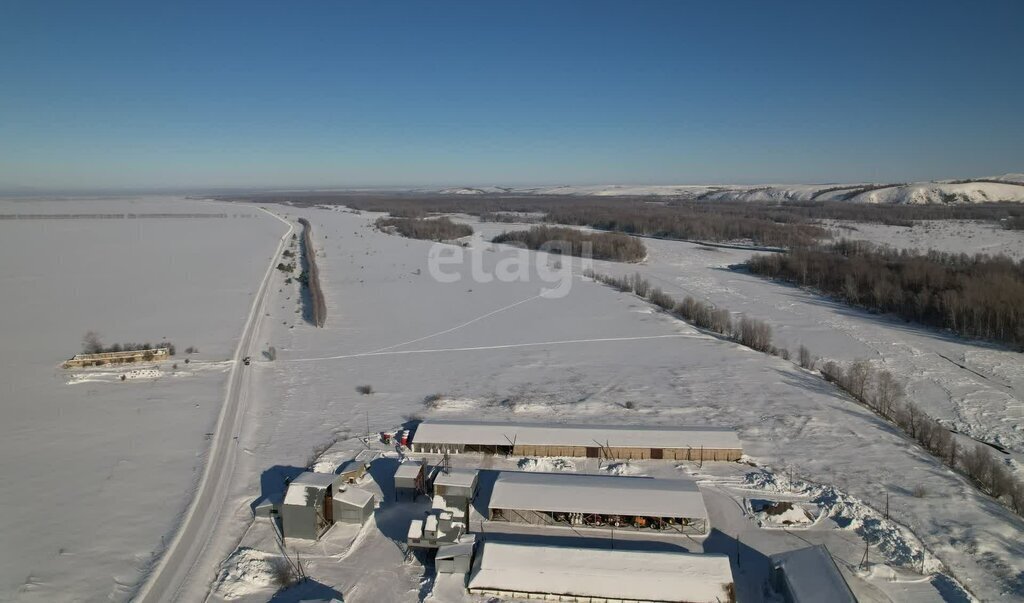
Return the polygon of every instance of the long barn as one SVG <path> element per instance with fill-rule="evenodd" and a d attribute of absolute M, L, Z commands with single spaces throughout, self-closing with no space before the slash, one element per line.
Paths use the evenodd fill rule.
<path fill-rule="evenodd" d="M 488 520 L 540 526 L 585 527 L 615 527 L 642 530 L 663 530 L 694 534 L 708 533 L 708 517 L 702 494 L 694 480 L 687 478 L 665 479 L 568 473 L 543 473 L 502 471 L 495 482 L 488 503 Z"/>
<path fill-rule="evenodd" d="M 692 426 L 668 427 L 524 423 L 479 421 L 427 420 L 418 425 L 412 439 L 412 451 L 422 453 L 480 453 L 531 456 L 561 456 L 640 460 L 653 459 L 704 461 L 737 461 L 742 455 L 742 445 L 734 430 L 722 427 Z"/>

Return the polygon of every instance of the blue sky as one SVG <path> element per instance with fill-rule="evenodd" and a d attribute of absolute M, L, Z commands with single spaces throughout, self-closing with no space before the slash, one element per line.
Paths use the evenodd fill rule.
<path fill-rule="evenodd" d="M 370 185 L 899 181 L 991 175 L 1024 169 L 1024 1 L 995 2 L 525 2 L 132 2 L 12 0 L 0 4 L 0 187 L 79 188 L 137 187 L 298 187 Z"/>

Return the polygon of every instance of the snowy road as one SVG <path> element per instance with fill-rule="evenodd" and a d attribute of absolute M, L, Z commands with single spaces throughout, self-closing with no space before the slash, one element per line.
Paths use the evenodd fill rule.
<path fill-rule="evenodd" d="M 294 229 L 290 223 L 274 214 L 267 212 L 289 227 L 282 236 L 255 297 L 234 355 L 234 361 L 224 401 L 212 440 L 203 476 L 194 497 L 172 542 L 136 597 L 136 601 L 173 601 L 178 599 L 180 590 L 186 585 L 209 541 L 226 499 L 237 454 L 237 437 L 241 427 L 244 403 L 249 385 L 251 372 L 245 369 L 242 358 L 255 354 L 251 349 L 264 309 L 268 285 L 273 274 L 274 267 Z"/>

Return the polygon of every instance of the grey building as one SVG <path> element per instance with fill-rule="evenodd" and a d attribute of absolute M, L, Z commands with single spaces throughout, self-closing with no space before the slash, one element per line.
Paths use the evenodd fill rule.
<path fill-rule="evenodd" d="M 287 538 L 317 539 L 335 523 L 333 495 L 342 483 L 339 475 L 304 472 L 289 483 L 280 510 L 283 536 Z"/>
<path fill-rule="evenodd" d="M 468 574 L 471 568 L 472 557 L 475 546 L 475 538 L 468 538 L 463 541 L 439 547 L 435 559 L 435 566 L 437 573 L 460 574 Z"/>
<path fill-rule="evenodd" d="M 420 494 L 425 492 L 425 464 L 421 461 L 409 461 L 399 465 L 394 476 L 394 484 L 396 501 L 400 495 L 406 495 L 414 499 Z"/>
<path fill-rule="evenodd" d="M 375 496 L 369 492 L 352 486 L 342 486 L 341 490 L 333 494 L 334 519 L 336 523 L 363 524 L 373 513 L 375 506 Z"/>
<path fill-rule="evenodd" d="M 770 556 L 771 570 L 771 586 L 788 603 L 805 603 L 821 601 L 828 601 L 832 603 L 856 603 L 857 599 L 853 594 L 827 549 L 820 544 L 776 554 Z"/>

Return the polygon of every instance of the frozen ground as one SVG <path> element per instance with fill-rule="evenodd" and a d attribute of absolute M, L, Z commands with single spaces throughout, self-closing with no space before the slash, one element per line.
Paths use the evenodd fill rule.
<path fill-rule="evenodd" d="M 327 328 L 290 327 L 296 289 L 278 283 L 263 337 L 278 348 L 278 361 L 253 363 L 256 396 L 248 405 L 229 512 L 212 538 L 205 580 L 198 578 L 185 599 L 196 600 L 217 580 L 219 563 L 231 554 L 251 523 L 250 503 L 260 494 L 260 482 L 283 468 L 305 467 L 316 444 L 391 427 L 415 414 L 649 423 L 707 423 L 737 426 L 749 453 L 759 464 L 838 489 L 879 509 L 889 491 L 893 518 L 911 530 L 947 569 L 983 600 L 1018 598 L 1024 594 L 1024 522 L 980 494 L 888 426 L 812 374 L 790 364 L 701 333 L 631 297 L 577 277 L 567 298 L 538 297 L 541 282 L 486 282 L 471 278 L 471 264 L 445 268 L 463 276 L 457 283 L 441 283 L 429 276 L 427 257 L 432 244 L 379 233 L 370 228 L 374 215 L 290 207 L 276 209 L 292 218 L 307 216 L 315 229 L 328 308 Z M 1019 437 L 1006 413 L 1020 387 L 1019 358 L 850 311 L 800 292 L 726 270 L 747 252 L 651 241 L 651 260 L 639 268 L 676 296 L 684 290 L 778 324 L 778 339 L 793 348 L 802 340 L 820 355 L 844 359 L 867 355 L 901 373 L 918 375 L 911 391 L 964 424 L 999 430 L 1007 441 Z M 396 545 L 385 537 L 358 556 L 346 557 L 346 573 L 325 586 L 343 591 L 347 601 L 418 600 L 431 590 L 414 567 L 394 571 Z M 476 242 L 485 275 L 514 251 Z M 936 356 L 936 350 L 978 371 L 984 378 Z M 355 580 L 363 572 L 389 576 L 388 580 Z M 935 396 L 936 382 L 951 389 L 948 396 Z M 356 386 L 373 385 L 373 395 L 359 395 Z M 928 495 L 915 498 L 911 490 L 920 484 Z M 443 394 L 436 403 L 423 404 L 430 394 Z M 994 380 L 1008 381 L 1001 393 Z"/>
<path fill-rule="evenodd" d="M 259 281 L 283 229 L 283 224 L 255 208 L 171 198 L 42 201 L 0 203 L 0 214 L 145 213 L 226 213 L 223 218 L 160 218 L 0 220 L 0 335 L 0 389 L 4 418 L 0 425 L 0 471 L 5 485 L 0 490 L 0 600 L 33 601 L 126 600 L 188 502 L 220 403 L 230 356 Z M 82 334 L 91 329 L 100 332 L 107 342 L 173 340 L 178 346 L 177 371 L 168 362 L 154 367 L 64 371 L 58 364 L 80 350 Z M 199 347 L 192 364 L 183 364 L 186 346 Z"/>
<path fill-rule="evenodd" d="M 1024 259 L 1024 232 L 1008 230 L 992 222 L 950 220 L 920 221 L 909 227 L 869 223 L 830 220 L 824 223 L 836 239 L 843 238 L 865 240 L 899 249 L 917 250 L 922 252 L 928 250 L 937 250 L 950 253 L 1005 255 L 1016 260 Z"/>
<path fill-rule="evenodd" d="M 795 288 L 729 269 L 747 260 L 753 252 L 674 241 L 645 239 L 649 256 L 640 264 L 595 262 L 596 271 L 611 274 L 640 273 L 677 299 L 690 295 L 733 311 L 768 321 L 773 326 L 776 345 L 795 352 L 802 343 L 819 357 L 843 361 L 865 358 L 905 379 L 909 397 L 952 427 L 979 440 L 996 443 L 1014 451 L 1017 463 L 1024 459 L 1024 355 L 980 342 L 966 341 L 937 330 L 917 327 L 893 317 L 874 315 Z M 861 236 L 879 243 L 957 253 L 991 253 L 994 248 L 1013 257 L 1024 257 L 1024 232 L 993 229 L 973 222 L 940 222 L 913 228 L 856 224 L 858 231 L 845 231 L 852 239 Z M 484 239 L 519 225 L 476 223 Z M 902 243 L 907 230 L 909 243 Z"/>

